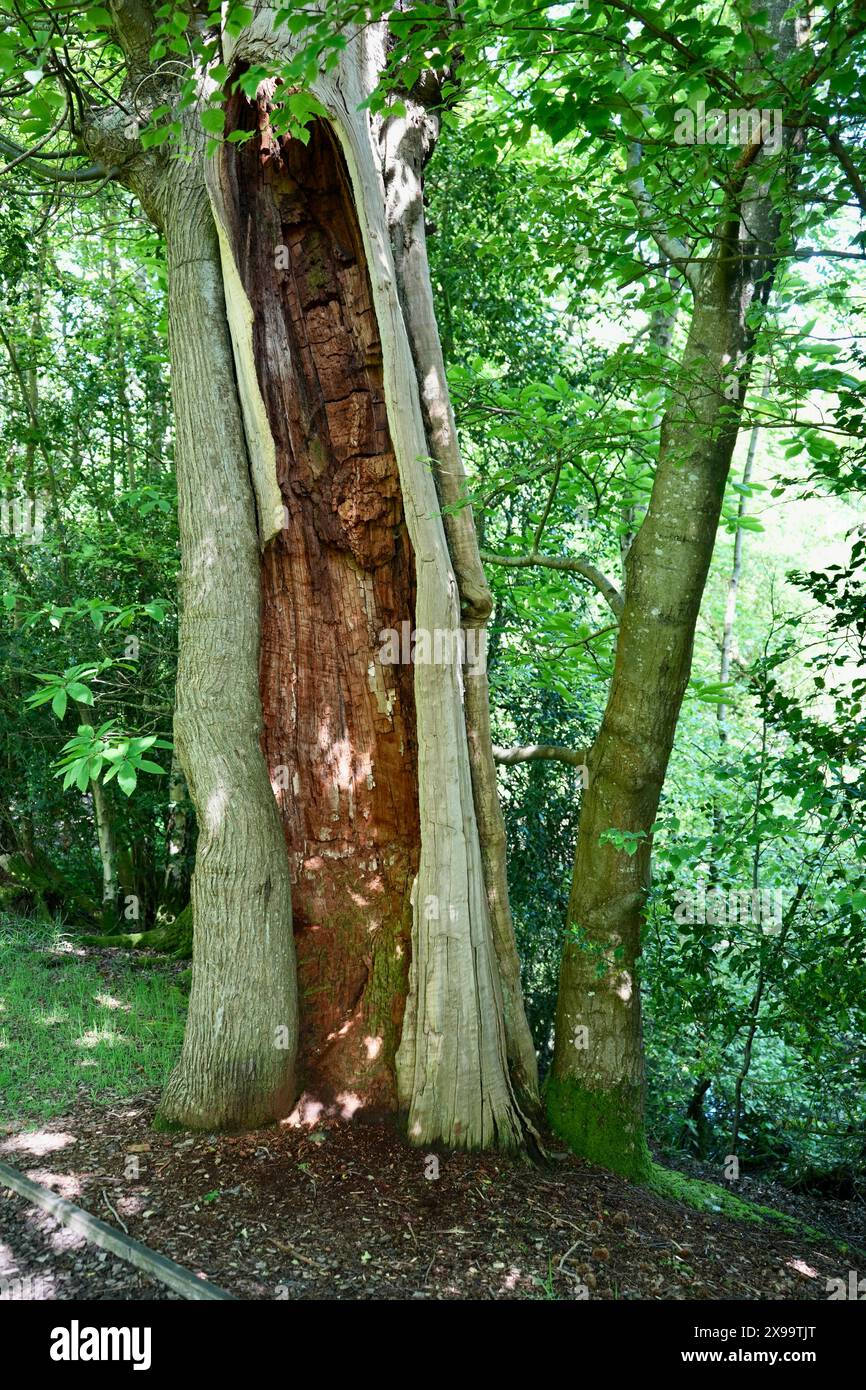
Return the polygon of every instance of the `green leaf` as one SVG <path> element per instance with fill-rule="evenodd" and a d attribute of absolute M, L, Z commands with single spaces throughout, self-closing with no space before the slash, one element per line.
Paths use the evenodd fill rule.
<path fill-rule="evenodd" d="M 222 107 L 210 107 L 201 112 L 201 123 L 205 131 L 211 134 L 219 135 L 223 133 L 225 125 L 225 114 Z M 144 611 L 150 611 L 151 605 L 147 605 Z"/>
<path fill-rule="evenodd" d="M 160 146 L 168 139 L 170 132 L 169 126 L 150 128 L 141 131 L 140 142 L 143 149 L 155 148 Z"/>
<path fill-rule="evenodd" d="M 127 761 L 120 764 L 117 775 L 117 781 L 122 790 L 127 797 L 131 796 L 137 784 L 137 776 L 134 767 Z"/>
<path fill-rule="evenodd" d="M 252 21 L 254 17 L 254 10 L 242 5 L 236 5 L 231 7 L 225 21 L 225 29 L 232 38 L 237 37 Z"/>

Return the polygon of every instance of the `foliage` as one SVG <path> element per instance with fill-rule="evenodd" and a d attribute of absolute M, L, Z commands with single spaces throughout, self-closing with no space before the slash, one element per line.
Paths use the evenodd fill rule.
<path fill-rule="evenodd" d="M 700 263 L 716 243 L 719 210 L 745 156 L 737 141 L 680 140 L 684 111 L 758 107 L 803 133 L 795 151 L 780 145 L 768 176 L 783 217 L 774 294 L 760 326 L 742 433 L 696 637 L 692 676 L 656 826 L 642 970 L 651 1138 L 663 1150 L 687 1149 L 721 1170 L 735 1135 L 743 1162 L 799 1181 L 862 1184 L 866 1031 L 864 827 L 864 365 L 864 20 L 857 4 L 813 7 L 808 43 L 769 63 L 765 10 L 751 3 L 640 7 L 615 0 L 530 8 L 520 0 L 464 0 L 457 25 L 442 4 L 286 6 L 278 17 L 300 40 L 292 64 L 228 73 L 221 42 L 250 22 L 245 5 L 189 7 L 171 0 L 158 8 L 151 56 L 177 90 L 165 101 L 154 84 L 125 114 L 142 146 L 181 155 L 182 113 L 194 103 L 213 147 L 223 139 L 226 83 L 254 96 L 263 78 L 280 78 L 274 128 L 302 141 L 320 110 L 304 88 L 319 63 L 332 64 L 358 20 L 391 14 L 389 73 L 371 104 L 378 116 L 399 115 L 408 93 L 436 88 L 441 141 L 426 174 L 427 230 L 438 316 L 475 515 L 495 601 L 489 653 L 494 742 L 588 747 L 599 727 L 616 652 L 616 622 L 602 596 L 573 566 L 586 562 L 624 586 L 628 552 L 652 487 L 662 421 L 690 318 L 686 262 Z M 111 817 L 123 890 L 142 905 L 134 935 L 159 928 L 187 901 L 194 826 L 175 856 L 168 779 L 177 632 L 177 535 L 165 322 L 165 261 L 160 239 L 82 151 L 81 113 L 118 97 L 120 55 L 109 8 L 48 6 L 0 3 L 0 158 L 11 161 L 0 225 L 2 478 L 0 708 L 7 731 L 0 774 L 1 895 L 37 918 L 99 898 L 100 862 L 95 795 L 101 787 Z M 529 761 L 501 770 L 511 891 L 527 1006 L 543 1070 L 549 1059 L 582 784 L 571 766 Z M 627 856 L 639 849 L 634 831 L 610 825 L 603 838 Z M 796 160 L 796 194 L 782 193 L 784 160 Z M 742 470 L 753 428 L 756 448 L 750 478 Z M 532 554 L 559 564 L 515 565 Z"/>

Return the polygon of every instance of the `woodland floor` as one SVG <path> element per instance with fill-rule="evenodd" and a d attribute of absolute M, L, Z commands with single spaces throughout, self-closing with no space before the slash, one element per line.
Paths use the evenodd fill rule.
<path fill-rule="evenodd" d="M 439 1179 L 425 1178 L 426 1155 L 408 1145 L 391 1125 L 327 1119 L 310 1128 L 284 1125 L 241 1136 L 182 1136 L 151 1131 L 157 1091 L 149 1091 L 132 1101 L 98 1105 L 84 1091 L 70 1114 L 39 1124 L 7 1124 L 0 1135 L 0 1157 L 113 1225 L 121 1217 L 129 1234 L 244 1299 L 671 1299 L 826 1300 L 828 1277 L 846 1278 L 866 1242 L 863 1203 L 816 1202 L 742 1180 L 737 1194 L 781 1206 L 836 1238 L 813 1238 L 769 1222 L 754 1224 L 692 1209 L 567 1156 L 540 1167 L 487 1155 L 439 1154 Z M 129 1299 L 171 1298 L 175 1295 L 79 1240 L 16 1195 L 0 1194 L 0 1279 L 42 1277 L 42 1298 Z M 123 1176 L 132 1155 L 141 1164 L 138 1182 Z"/>

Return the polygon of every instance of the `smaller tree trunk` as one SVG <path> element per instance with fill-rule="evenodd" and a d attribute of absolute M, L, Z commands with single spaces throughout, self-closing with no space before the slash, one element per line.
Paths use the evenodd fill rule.
<path fill-rule="evenodd" d="M 693 313 L 676 388 L 662 424 L 658 465 L 647 514 L 627 555 L 625 597 L 610 692 L 599 735 L 588 757 L 589 784 L 583 796 L 568 917 L 569 938 L 563 952 L 553 1065 L 547 1084 L 548 1113 L 554 1127 L 587 1157 L 637 1179 L 648 1175 L 650 1162 L 643 1129 L 643 1056 L 638 965 L 644 909 L 650 882 L 652 833 L 691 663 L 695 626 L 710 563 L 754 348 L 754 301 L 765 304 L 772 284 L 779 215 L 757 177 L 744 191 L 742 205 L 719 225 L 718 247 L 706 265 L 696 291 Z"/>
<path fill-rule="evenodd" d="M 119 906 L 118 898 L 119 884 L 118 855 L 109 800 L 104 787 L 97 777 L 89 782 L 94 821 L 102 870 L 102 926 L 109 931 L 116 926 Z M 93 728 L 93 718 L 87 706 L 76 705 L 81 723 Z"/>
<path fill-rule="evenodd" d="M 189 791 L 176 749 L 172 754 L 169 781 L 169 797 L 166 821 L 166 859 L 160 904 L 172 909 L 187 898 L 187 864 L 190 836 Z"/>

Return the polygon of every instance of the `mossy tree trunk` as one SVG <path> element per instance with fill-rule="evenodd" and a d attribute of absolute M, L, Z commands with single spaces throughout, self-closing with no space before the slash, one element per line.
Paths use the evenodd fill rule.
<path fill-rule="evenodd" d="M 589 783 L 583 795 L 568 916 L 568 936 L 561 963 L 554 1060 L 545 1090 L 551 1125 L 581 1154 L 634 1178 L 646 1177 L 650 1165 L 643 1123 L 644 1078 L 639 972 L 640 938 L 650 877 L 652 834 L 679 714 L 690 671 L 695 627 L 714 545 L 725 487 L 750 377 L 757 329 L 772 286 L 780 226 L 779 196 L 770 197 L 765 152 L 758 148 L 740 162 L 739 180 L 717 226 L 713 249 L 705 262 L 688 266 L 695 300 L 686 345 L 661 428 L 658 464 L 648 510 L 627 555 L 624 601 L 611 686 L 601 728 L 588 759 Z M 772 10 L 778 52 L 785 54 L 795 42 L 795 24 L 778 0 Z M 784 158 L 793 160 L 791 131 Z"/>

